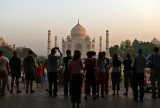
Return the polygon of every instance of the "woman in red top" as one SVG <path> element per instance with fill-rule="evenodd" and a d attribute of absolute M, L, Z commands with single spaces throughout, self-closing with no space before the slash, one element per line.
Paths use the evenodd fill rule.
<path fill-rule="evenodd" d="M 37 80 L 36 78 L 37 87 L 38 89 L 38 84 L 41 83 L 41 87 L 43 88 L 42 75 L 42 71 L 43 69 L 40 64 L 38 64 L 37 71 Z"/>
<path fill-rule="evenodd" d="M 95 85 L 96 77 L 96 60 L 91 57 L 93 56 L 92 52 L 88 52 L 87 55 L 88 58 L 84 61 L 85 66 L 84 70 L 84 74 L 86 75 L 85 93 L 86 94 L 85 98 L 87 101 L 87 95 L 91 94 L 90 93 L 90 89 L 92 85 L 92 91 L 93 99 L 96 99 L 96 83 Z"/>

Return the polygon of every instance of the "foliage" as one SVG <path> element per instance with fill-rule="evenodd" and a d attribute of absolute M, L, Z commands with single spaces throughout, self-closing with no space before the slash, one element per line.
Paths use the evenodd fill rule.
<path fill-rule="evenodd" d="M 12 49 L 6 46 L 0 46 L 0 50 L 3 51 L 3 55 L 9 59 L 13 56 Z"/>
<path fill-rule="evenodd" d="M 119 46 L 118 45 L 114 45 L 113 48 L 111 45 L 110 50 L 110 54 L 111 58 L 114 54 L 118 53 Z"/>
<path fill-rule="evenodd" d="M 136 51 L 138 48 L 142 48 L 143 52 L 144 52 L 144 56 L 147 56 L 153 52 L 153 49 L 156 45 L 152 43 L 148 42 L 139 41 L 136 39 L 132 42 L 129 40 L 122 41 L 120 44 L 120 47 L 117 45 L 112 46 L 114 47 L 110 47 L 110 52 L 111 58 L 115 53 L 119 54 L 120 58 L 123 59 L 124 55 L 125 57 L 127 53 L 131 53 L 132 57 L 135 57 L 137 55 Z"/>
<path fill-rule="evenodd" d="M 22 58 L 20 59 L 23 60 L 24 58 L 24 57 L 28 56 L 28 51 L 32 49 L 29 48 L 21 47 L 17 48 L 16 49 L 18 53 L 18 57 Z M 33 52 L 33 56 L 36 57 L 37 57 L 37 53 L 36 55 L 34 51 Z"/>

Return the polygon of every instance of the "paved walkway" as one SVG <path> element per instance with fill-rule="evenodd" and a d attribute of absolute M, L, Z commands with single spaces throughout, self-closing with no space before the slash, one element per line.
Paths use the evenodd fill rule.
<path fill-rule="evenodd" d="M 36 93 L 32 94 L 28 93 L 27 95 L 25 92 L 25 88 L 23 87 L 21 87 L 22 93 L 18 94 L 16 93 L 10 94 L 8 91 L 7 94 L 5 97 L 0 97 L 0 108 L 71 108 L 70 96 L 64 96 L 63 93 L 63 88 L 61 87 L 59 87 L 58 97 L 49 97 L 47 92 L 43 89 L 39 88 L 40 89 L 35 89 L 36 91 Z M 82 94 L 82 108 L 160 108 L 160 99 L 156 99 L 156 100 L 151 99 L 151 95 L 150 93 L 146 93 L 145 95 L 144 102 L 142 103 L 139 102 L 137 103 L 132 100 L 132 93 L 130 93 L 128 97 L 125 97 L 123 94 L 124 89 L 121 89 L 120 94 L 119 96 L 111 96 L 112 92 L 111 89 L 108 95 L 105 95 L 105 98 L 100 98 L 96 100 L 92 100 L 92 98 L 93 97 L 89 96 L 87 101 L 84 100 L 84 94 Z"/>

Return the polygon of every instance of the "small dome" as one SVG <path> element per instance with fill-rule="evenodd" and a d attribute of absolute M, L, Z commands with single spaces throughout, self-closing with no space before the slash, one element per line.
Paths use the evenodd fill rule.
<path fill-rule="evenodd" d="M 86 31 L 84 27 L 83 26 L 79 24 L 79 21 L 78 24 L 73 27 L 71 31 L 71 36 L 74 38 L 81 38 L 85 39 L 86 35 Z"/>
<path fill-rule="evenodd" d="M 7 45 L 6 41 L 1 37 L 0 38 L 0 45 Z"/>
<path fill-rule="evenodd" d="M 67 39 L 72 39 L 72 37 L 73 36 L 69 35 L 68 34 Z"/>

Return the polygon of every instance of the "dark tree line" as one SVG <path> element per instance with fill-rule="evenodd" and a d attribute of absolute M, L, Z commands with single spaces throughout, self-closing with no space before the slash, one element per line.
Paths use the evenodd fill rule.
<path fill-rule="evenodd" d="M 136 50 L 139 48 L 142 48 L 144 55 L 145 56 L 147 56 L 153 52 L 153 49 L 156 45 L 150 42 L 147 42 L 139 41 L 136 39 L 132 42 L 129 40 L 122 41 L 120 44 L 120 47 L 119 45 L 115 45 L 110 47 L 110 56 L 112 57 L 115 53 L 120 54 L 118 55 L 122 58 L 121 59 L 126 56 L 126 53 L 131 53 L 133 57 L 135 57 L 137 53 L 136 54 Z"/>

